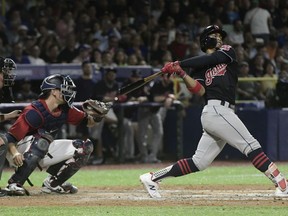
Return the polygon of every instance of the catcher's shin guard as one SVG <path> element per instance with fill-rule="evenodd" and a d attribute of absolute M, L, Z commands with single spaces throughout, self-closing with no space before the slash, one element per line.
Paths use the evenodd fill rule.
<path fill-rule="evenodd" d="M 31 145 L 29 150 L 23 154 L 24 158 L 23 165 L 20 167 L 18 167 L 14 175 L 10 178 L 8 182 L 9 184 L 14 183 L 18 183 L 22 185 L 23 185 L 28 178 L 35 169 L 37 166 L 40 160 L 43 159 L 47 152 L 49 147 L 50 141 L 44 138 L 40 137 L 41 138 L 34 138 Z"/>
<path fill-rule="evenodd" d="M 93 144 L 88 138 L 86 141 L 78 140 L 74 140 L 73 143 L 74 147 L 77 149 L 74 154 L 73 158 L 69 159 L 66 161 L 50 166 L 47 170 L 48 173 L 52 175 L 54 179 L 50 184 L 53 187 L 57 187 L 55 186 L 61 185 L 70 178 L 82 167 L 87 164 L 87 162 L 93 150 Z"/>

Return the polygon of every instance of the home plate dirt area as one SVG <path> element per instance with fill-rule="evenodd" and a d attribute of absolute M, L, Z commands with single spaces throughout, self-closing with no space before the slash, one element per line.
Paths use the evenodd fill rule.
<path fill-rule="evenodd" d="M 139 186 L 130 187 L 126 186 L 100 187 L 80 187 L 77 194 L 42 194 L 39 187 L 28 188 L 32 196 L 16 197 L 0 197 L 0 206 L 84 206 L 150 206 L 227 206 L 287 206 L 288 198 L 276 198 L 274 195 L 274 190 L 273 186 L 253 185 L 217 185 L 213 186 L 209 185 L 174 186 L 162 184 L 160 192 L 163 198 L 155 199 L 150 198 L 139 181 Z M 102 165 L 100 169 L 113 169 L 113 166 L 109 165 Z M 123 165 L 123 167 L 127 168 L 127 165 Z M 116 168 L 120 168 L 118 164 Z M 129 164 L 128 168 L 132 168 Z"/>

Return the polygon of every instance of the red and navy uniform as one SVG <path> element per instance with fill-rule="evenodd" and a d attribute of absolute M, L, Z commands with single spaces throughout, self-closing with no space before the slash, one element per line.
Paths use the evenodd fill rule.
<path fill-rule="evenodd" d="M 199 81 L 204 86 L 206 91 L 205 96 L 206 100 L 215 99 L 228 102 L 231 104 L 235 105 L 235 100 L 236 90 L 238 79 L 238 63 L 236 59 L 236 54 L 234 50 L 231 46 L 227 45 L 223 45 L 221 48 L 211 54 L 191 58 L 181 61 L 180 64 L 181 67 L 185 68 L 189 67 L 194 69 L 193 77 Z"/>
<path fill-rule="evenodd" d="M 61 106 L 56 109 L 53 113 L 49 111 L 47 105 L 43 99 L 38 100 L 33 102 L 25 108 L 21 114 L 9 130 L 7 137 L 9 142 L 17 142 L 24 138 L 25 136 L 32 135 L 37 133 L 38 129 L 42 129 L 48 132 L 55 132 L 51 134 L 54 134 L 58 130 L 66 123 L 74 125 L 78 125 L 86 116 L 85 112 L 80 110 L 75 107 L 70 108 L 67 106 Z"/>

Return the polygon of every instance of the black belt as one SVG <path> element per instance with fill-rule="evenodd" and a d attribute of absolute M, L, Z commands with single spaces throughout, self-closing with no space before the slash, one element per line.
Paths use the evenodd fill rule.
<path fill-rule="evenodd" d="M 235 105 L 232 104 L 228 102 L 223 100 L 211 99 L 209 100 L 208 100 L 207 104 L 212 105 L 220 105 L 233 109 L 235 109 Z"/>

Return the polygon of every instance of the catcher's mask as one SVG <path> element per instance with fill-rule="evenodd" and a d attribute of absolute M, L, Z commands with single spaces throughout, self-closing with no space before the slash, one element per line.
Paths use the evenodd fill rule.
<path fill-rule="evenodd" d="M 58 74 L 54 74 L 49 76 L 44 79 L 40 87 L 42 93 L 40 94 L 40 98 L 44 91 L 55 89 L 59 89 L 63 96 L 63 98 L 70 108 L 71 106 L 72 108 L 72 102 L 73 104 L 76 94 L 76 86 L 73 81 L 68 75 L 66 76 Z"/>
<path fill-rule="evenodd" d="M 12 72 L 17 68 L 17 67 L 15 63 L 12 59 L 8 58 L 6 58 L 0 57 L 0 65 L 1 71 L 3 74 L 4 86 L 10 86 L 14 85 L 14 81 L 16 77 L 16 74 Z"/>
<path fill-rule="evenodd" d="M 202 51 L 205 52 L 206 52 L 207 49 L 212 49 L 216 47 L 217 43 L 217 40 L 218 39 L 209 37 L 209 35 L 216 33 L 220 33 L 221 37 L 222 35 L 222 41 L 227 35 L 227 34 L 223 29 L 216 25 L 210 25 L 204 29 L 200 35 L 200 46 Z"/>

